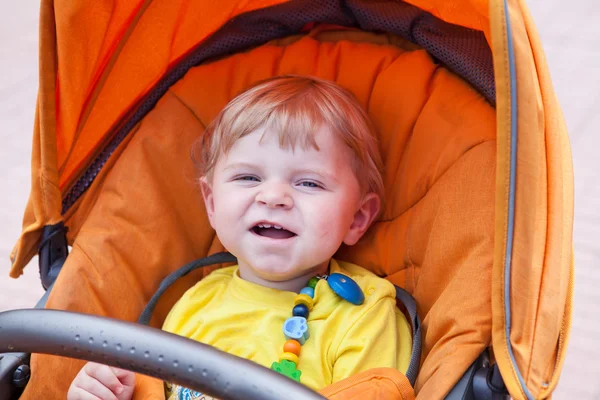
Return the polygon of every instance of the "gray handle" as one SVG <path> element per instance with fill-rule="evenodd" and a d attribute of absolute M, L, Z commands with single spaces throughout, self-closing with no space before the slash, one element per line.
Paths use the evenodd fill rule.
<path fill-rule="evenodd" d="M 129 322 L 89 315 L 55 310 L 29 309 L 0 312 L 0 352 L 19 352 L 51 354 L 97 362 L 138 372 L 180 385 L 224 400 L 248 399 L 265 400 L 275 399 L 320 400 L 325 398 L 301 384 L 250 361 L 245 360 L 192 340 L 156 329 Z"/>

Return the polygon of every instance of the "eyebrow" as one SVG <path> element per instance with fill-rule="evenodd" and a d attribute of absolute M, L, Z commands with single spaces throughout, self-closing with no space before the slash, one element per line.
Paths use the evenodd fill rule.
<path fill-rule="evenodd" d="M 296 170 L 293 172 L 300 174 L 315 174 L 323 177 L 336 183 L 340 183 L 334 175 L 321 170 L 311 169 L 299 169 L 301 170 Z"/>
<path fill-rule="evenodd" d="M 242 162 L 237 162 L 239 163 L 234 163 L 226 166 L 223 170 L 224 171 L 232 169 L 242 168 L 257 169 L 258 167 L 259 166 L 250 163 Z"/>

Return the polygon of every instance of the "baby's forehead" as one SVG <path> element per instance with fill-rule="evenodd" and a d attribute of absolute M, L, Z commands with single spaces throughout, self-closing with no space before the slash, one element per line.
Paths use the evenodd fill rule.
<path fill-rule="evenodd" d="M 230 148 L 225 151 L 226 153 L 232 150 L 242 152 L 246 151 L 251 153 L 253 148 L 261 148 L 265 147 L 276 148 L 294 154 L 299 153 L 303 154 L 316 152 L 321 156 L 334 156 L 341 155 L 358 156 L 357 152 L 354 151 L 344 139 L 342 135 L 325 125 L 318 125 L 313 131 L 298 132 L 294 132 L 278 130 L 270 127 L 262 127 L 239 138 L 232 142 Z"/>

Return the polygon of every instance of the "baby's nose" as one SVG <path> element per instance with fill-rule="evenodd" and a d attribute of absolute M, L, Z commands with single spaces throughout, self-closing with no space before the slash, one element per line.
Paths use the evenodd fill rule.
<path fill-rule="evenodd" d="M 267 186 L 265 185 L 256 197 L 256 201 L 261 204 L 265 205 L 271 208 L 290 208 L 294 205 L 293 200 L 286 188 L 283 184 L 272 184 Z"/>

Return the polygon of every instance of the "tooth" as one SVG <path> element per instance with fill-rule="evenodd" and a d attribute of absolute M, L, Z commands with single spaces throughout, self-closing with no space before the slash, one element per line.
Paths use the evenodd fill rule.
<path fill-rule="evenodd" d="M 270 224 L 264 224 L 264 228 L 270 228 L 273 226 Z"/>
<path fill-rule="evenodd" d="M 274 225 L 272 226 L 276 229 L 282 229 L 282 227 L 277 225 Z"/>

